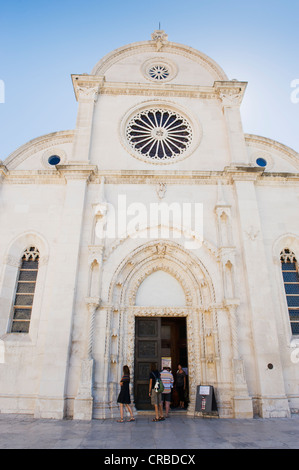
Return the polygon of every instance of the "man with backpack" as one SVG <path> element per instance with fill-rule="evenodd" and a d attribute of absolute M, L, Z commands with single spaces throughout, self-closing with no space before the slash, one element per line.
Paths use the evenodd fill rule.
<path fill-rule="evenodd" d="M 155 417 L 152 421 L 156 422 L 164 420 L 163 412 L 162 397 L 161 399 L 163 385 L 161 380 L 160 373 L 157 369 L 156 364 L 152 362 L 151 366 L 151 370 L 149 378 L 150 379 L 149 384 L 149 395 L 151 398 L 151 403 L 155 408 Z M 161 386 L 162 383 L 162 388 Z"/>

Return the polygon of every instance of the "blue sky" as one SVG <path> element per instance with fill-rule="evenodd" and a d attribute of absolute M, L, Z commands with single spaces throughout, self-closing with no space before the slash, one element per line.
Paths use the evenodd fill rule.
<path fill-rule="evenodd" d="M 0 104 L 0 159 L 4 160 L 12 152 L 27 141 L 51 132 L 75 128 L 77 108 L 71 81 L 71 74 L 90 73 L 94 65 L 107 53 L 126 44 L 150 39 L 152 31 L 158 28 L 159 22 L 168 35 L 170 41 L 182 43 L 200 50 L 218 62 L 229 78 L 249 82 L 241 109 L 244 131 L 274 139 L 299 151 L 299 104 L 291 102 L 291 82 L 299 77 L 299 0 L 253 0 L 245 2 L 233 0 L 167 0 L 142 2 L 135 0 L 119 1 L 83 0 L 38 0 L 0 0 L 0 79 L 5 83 L 5 102 Z"/>

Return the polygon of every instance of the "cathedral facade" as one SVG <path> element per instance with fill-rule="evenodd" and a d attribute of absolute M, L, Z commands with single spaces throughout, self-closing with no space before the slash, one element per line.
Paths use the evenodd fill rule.
<path fill-rule="evenodd" d="M 228 78 L 220 66 L 204 54 L 190 47 L 169 41 L 165 31 L 153 32 L 150 40 L 127 45 L 112 52 L 97 63 L 90 74 L 72 75 L 75 98 L 78 102 L 76 128 L 36 138 L 15 151 L 0 166 L 0 240 L 0 409 L 2 413 L 28 413 L 40 418 L 75 419 L 109 418 L 118 414 L 117 399 L 123 366 L 128 364 L 131 374 L 131 394 L 135 411 L 149 408 L 148 385 L 150 364 L 171 366 L 174 376 L 179 363 L 186 370 L 188 379 L 187 414 L 200 414 L 196 408 L 198 385 L 214 386 L 219 416 L 223 418 L 287 417 L 299 410 L 299 282 L 297 258 L 299 254 L 299 221 L 297 214 L 299 191 L 299 153 L 271 139 L 244 133 L 239 109 L 248 83 Z"/>

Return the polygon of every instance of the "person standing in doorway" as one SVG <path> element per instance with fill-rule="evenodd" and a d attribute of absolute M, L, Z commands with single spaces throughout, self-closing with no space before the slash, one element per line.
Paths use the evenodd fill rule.
<path fill-rule="evenodd" d="M 155 418 L 151 421 L 157 422 L 165 419 L 163 415 L 163 408 L 162 403 L 161 392 L 159 392 L 155 391 L 155 387 L 157 379 L 160 379 L 160 372 L 157 370 L 155 362 L 151 364 L 151 369 L 149 379 L 149 395 L 151 398 L 151 404 L 154 406 L 155 410 Z"/>
<path fill-rule="evenodd" d="M 186 388 L 186 374 L 182 368 L 182 367 L 179 363 L 178 368 L 176 375 L 176 389 L 178 393 L 179 397 L 179 404 L 180 408 L 184 408 L 185 404 L 185 398 L 184 396 Z"/>
<path fill-rule="evenodd" d="M 117 421 L 120 422 L 125 422 L 124 417 L 124 404 L 129 413 L 130 413 L 130 417 L 129 421 L 135 421 L 132 410 L 130 404 L 131 403 L 130 396 L 129 388 L 130 380 L 130 372 L 129 368 L 126 364 L 123 368 L 123 375 L 120 382 L 121 389 L 118 397 L 117 401 L 120 405 L 120 413 L 121 419 Z"/>
<path fill-rule="evenodd" d="M 169 367 L 164 367 L 161 373 L 161 379 L 163 383 L 164 387 L 164 391 L 162 393 L 162 407 L 164 402 L 165 404 L 165 418 L 169 418 L 169 412 L 171 401 L 171 395 L 174 379 Z"/>

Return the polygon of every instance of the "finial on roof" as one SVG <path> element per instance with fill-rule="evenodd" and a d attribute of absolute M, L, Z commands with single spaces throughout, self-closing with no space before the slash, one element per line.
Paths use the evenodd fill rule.
<path fill-rule="evenodd" d="M 156 42 L 157 50 L 158 51 L 160 51 L 163 46 L 168 39 L 168 35 L 164 32 L 166 31 L 160 29 L 160 22 L 159 25 L 159 30 L 155 30 L 152 34 L 151 37 L 154 42 Z"/>

